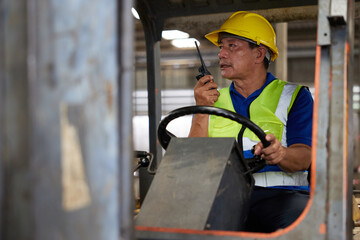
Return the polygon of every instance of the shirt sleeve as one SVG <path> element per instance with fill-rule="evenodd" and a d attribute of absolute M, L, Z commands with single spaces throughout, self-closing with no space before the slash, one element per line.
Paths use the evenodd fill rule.
<path fill-rule="evenodd" d="M 306 88 L 302 88 L 299 93 L 289 113 L 288 117 L 287 126 L 286 125 L 287 131 L 287 146 L 298 143 L 302 143 L 311 146 L 312 134 L 312 128 L 313 106 L 313 99 L 311 93 Z"/>

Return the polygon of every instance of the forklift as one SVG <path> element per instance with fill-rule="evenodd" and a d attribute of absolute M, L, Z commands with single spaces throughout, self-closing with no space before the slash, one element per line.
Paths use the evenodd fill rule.
<path fill-rule="evenodd" d="M 135 5 L 143 24 L 146 38 L 147 57 L 150 134 L 150 150 L 155 156 L 155 164 L 158 169 L 154 177 L 142 172 L 140 176 L 142 183 L 141 195 L 145 196 L 142 200 L 143 205 L 139 215 L 135 221 L 135 235 L 137 239 L 259 239 L 352 239 L 352 171 L 354 139 L 352 130 L 352 94 L 354 82 L 354 16 L 355 2 L 350 0 L 336 1 L 332 0 L 306 1 L 278 1 L 243 4 L 239 1 L 223 4 L 213 1 L 208 4 L 186 2 L 137 0 Z M 317 40 L 315 65 L 315 93 L 313 124 L 312 161 L 310 185 L 310 200 L 300 217 L 288 227 L 272 233 L 255 233 L 241 231 L 242 220 L 246 210 L 248 194 L 253 185 L 252 172 L 264 163 L 257 161 L 251 167 L 243 158 L 241 149 L 234 140 L 202 138 L 198 139 L 178 138 L 166 130 L 166 125 L 172 120 L 180 116 L 198 113 L 219 114 L 245 125 L 261 139 L 265 136 L 262 130 L 240 117 L 216 108 L 191 106 L 174 110 L 160 122 L 161 105 L 159 93 L 161 82 L 159 75 L 159 44 L 164 23 L 168 18 L 201 14 L 209 14 L 223 12 L 232 12 L 236 10 L 252 10 L 297 7 L 301 8 L 309 5 L 317 7 Z M 208 168 L 199 163 L 202 158 L 211 159 Z M 231 204 L 234 200 L 243 203 L 243 209 Z M 206 173 L 213 176 L 208 189 Z M 170 7 L 177 4 L 183 6 L 183 10 Z M 161 160 L 161 147 L 167 151 Z M 221 170 L 214 174 L 212 165 Z M 199 191 L 205 193 L 203 197 L 194 193 Z M 232 194 L 227 194 L 225 189 L 231 189 Z M 231 219 L 234 214 L 238 221 Z M 234 172 L 241 173 L 236 177 Z M 237 162 L 233 159 L 242 159 Z"/>
<path fill-rule="evenodd" d="M 355 21 L 360 8 L 357 0 L 118 0 L 72 1 L 32 0 L 24 1 L 0 0 L 1 11 L 0 26 L 0 211 L 0 239 L 9 240 L 47 240 L 52 239 L 125 240 L 209 240 L 269 239 L 290 240 L 316 239 L 327 240 L 351 240 L 353 227 L 352 208 L 354 147 L 359 143 L 353 120 L 353 89 L 357 78 L 355 62 Z M 181 115 L 207 111 L 211 114 L 221 114 L 246 125 L 245 120 L 219 109 L 187 107 L 175 110 L 162 119 L 160 52 L 161 33 L 172 21 L 193 19 L 188 26 L 195 29 L 210 25 L 214 18 L 227 16 L 238 10 L 251 11 L 262 11 L 278 19 L 274 22 L 295 20 L 304 16 L 317 20 L 314 103 L 310 200 L 300 217 L 289 227 L 270 233 L 255 233 L 242 231 L 242 219 L 246 212 L 247 194 L 253 186 L 252 171 L 263 163 L 254 159 L 254 165 L 234 159 L 241 159 L 241 147 L 232 139 L 191 139 L 176 137 L 167 132 L 167 123 Z M 140 212 L 134 218 L 134 157 L 132 123 L 133 119 L 134 19 L 130 11 L 133 6 L 139 13 L 146 39 L 146 56 L 149 128 L 149 153 L 139 152 L 139 156 L 152 160 L 150 172 L 145 168 L 140 168 Z M 166 209 L 171 203 L 169 193 L 180 208 L 176 211 Z M 184 192 L 182 188 L 205 192 L 200 197 Z M 201 161 L 193 161 L 206 156 L 210 160 L 207 166 L 195 165 Z M 198 16 L 205 16 L 202 25 L 193 26 Z M 233 206 L 231 197 L 246 207 Z M 209 181 L 198 182 L 210 174 L 214 177 Z M 226 222 L 233 216 L 231 211 L 236 214 L 237 221 Z M 187 180 L 194 177 L 196 182 L 189 187 Z M 249 123 L 249 129 L 257 132 L 257 127 Z M 258 137 L 262 138 L 264 132 L 258 131 Z M 175 214 L 184 214 L 175 219 Z M 174 192 L 163 192 L 167 188 Z"/>

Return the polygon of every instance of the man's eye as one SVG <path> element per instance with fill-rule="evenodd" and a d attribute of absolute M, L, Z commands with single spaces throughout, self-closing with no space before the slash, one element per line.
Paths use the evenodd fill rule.
<path fill-rule="evenodd" d="M 224 46 L 219 45 L 219 46 L 220 51 L 223 47 Z"/>

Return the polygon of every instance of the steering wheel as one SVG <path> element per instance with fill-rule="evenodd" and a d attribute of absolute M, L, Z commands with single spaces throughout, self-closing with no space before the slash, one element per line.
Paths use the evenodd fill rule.
<path fill-rule="evenodd" d="M 265 148 L 271 144 L 265 138 L 266 134 L 263 130 L 249 119 L 243 116 L 231 111 L 224 109 L 215 107 L 205 106 L 189 106 L 187 107 L 179 108 L 174 110 L 168 114 L 165 118 L 163 118 L 158 127 L 158 138 L 160 143 L 162 147 L 166 150 L 167 147 L 172 137 L 176 137 L 175 135 L 166 130 L 167 125 L 173 120 L 182 116 L 193 114 L 210 114 L 219 116 L 227 118 L 242 124 L 242 128 L 239 134 L 239 138 L 242 138 L 244 130 L 248 128 L 259 138 Z M 242 159 L 247 162 L 252 172 L 256 172 L 263 168 L 266 164 L 264 160 L 259 156 L 255 156 L 255 158 L 245 159 L 243 155 L 243 150 L 242 141 L 238 141 L 241 149 L 240 154 Z"/>

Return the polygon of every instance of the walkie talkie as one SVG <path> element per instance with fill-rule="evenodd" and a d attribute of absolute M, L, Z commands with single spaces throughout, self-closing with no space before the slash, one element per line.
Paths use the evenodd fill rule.
<path fill-rule="evenodd" d="M 206 75 L 210 75 L 212 74 L 208 71 L 204 62 L 201 55 L 197 42 L 195 40 L 195 43 L 199 57 L 201 62 L 201 66 L 198 69 L 199 73 L 200 74 L 196 76 L 197 81 L 198 80 L 204 76 Z"/>

